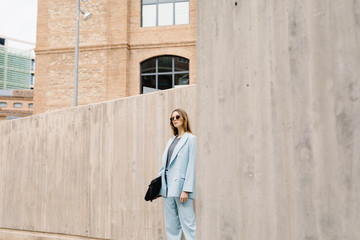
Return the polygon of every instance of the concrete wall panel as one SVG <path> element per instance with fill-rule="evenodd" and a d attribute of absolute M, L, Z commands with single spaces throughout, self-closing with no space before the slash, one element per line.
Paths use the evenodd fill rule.
<path fill-rule="evenodd" d="M 0 123 L 0 239 L 42 239 L 46 240 L 61 239 L 83 239 L 87 238 L 108 239 L 164 239 L 164 230 L 162 200 L 149 203 L 144 201 L 145 192 L 150 181 L 156 176 L 161 164 L 161 157 L 167 141 L 172 135 L 169 124 L 169 118 L 172 110 L 179 107 L 185 109 L 191 119 L 195 119 L 195 85 L 86 106 L 52 112 Z"/>
<path fill-rule="evenodd" d="M 197 87 L 198 177 L 198 198 L 197 203 L 198 239 L 265 239 L 269 240 L 310 239 L 360 239 L 359 223 L 360 179 L 359 151 L 360 147 L 360 92 L 359 83 L 360 47 L 359 1 L 286 1 L 282 0 L 264 1 L 235 1 L 199 0 L 197 10 Z"/>

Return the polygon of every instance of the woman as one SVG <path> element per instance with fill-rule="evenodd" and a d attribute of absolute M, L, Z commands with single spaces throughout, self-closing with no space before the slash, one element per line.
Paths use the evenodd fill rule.
<path fill-rule="evenodd" d="M 168 240 L 181 240 L 182 229 L 187 240 L 196 240 L 196 224 L 195 215 L 193 207 L 193 199 L 195 199 L 195 182 L 196 150 L 196 138 L 191 132 L 190 123 L 186 112 L 181 109 L 176 109 L 171 113 L 170 125 L 174 135 L 168 142 L 162 158 L 163 162 L 159 174 L 162 178 L 162 184 L 160 194 L 164 199 L 164 204 L 165 226 Z"/>

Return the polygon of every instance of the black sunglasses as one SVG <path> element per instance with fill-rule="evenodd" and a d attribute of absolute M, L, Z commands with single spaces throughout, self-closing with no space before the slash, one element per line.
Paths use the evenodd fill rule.
<path fill-rule="evenodd" d="M 175 117 L 171 117 L 170 120 L 170 121 L 174 121 L 175 119 L 178 120 L 180 119 L 180 115 L 176 115 Z"/>

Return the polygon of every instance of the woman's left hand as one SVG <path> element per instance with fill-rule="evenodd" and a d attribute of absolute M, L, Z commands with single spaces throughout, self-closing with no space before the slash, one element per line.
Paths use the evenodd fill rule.
<path fill-rule="evenodd" d="M 181 194 L 180 198 L 180 202 L 183 203 L 187 201 L 188 199 L 188 193 L 183 191 Z"/>

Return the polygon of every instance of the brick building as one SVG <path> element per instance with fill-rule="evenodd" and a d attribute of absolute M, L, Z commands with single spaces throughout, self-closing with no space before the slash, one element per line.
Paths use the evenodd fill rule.
<path fill-rule="evenodd" d="M 83 9 L 93 13 L 92 17 L 87 22 L 80 20 L 80 36 L 78 105 L 81 105 L 144 93 L 174 87 L 178 85 L 195 83 L 196 45 L 196 2 L 187 0 L 89 0 L 80 4 Z M 36 55 L 37 67 L 35 71 L 36 79 L 34 90 L 34 98 L 35 114 L 62 108 L 71 107 L 73 103 L 76 20 L 76 1 L 70 0 L 38 0 L 38 18 Z"/>
<path fill-rule="evenodd" d="M 0 89 L 0 122 L 6 120 L 29 116 L 33 114 L 33 90 L 22 90 Z"/>

